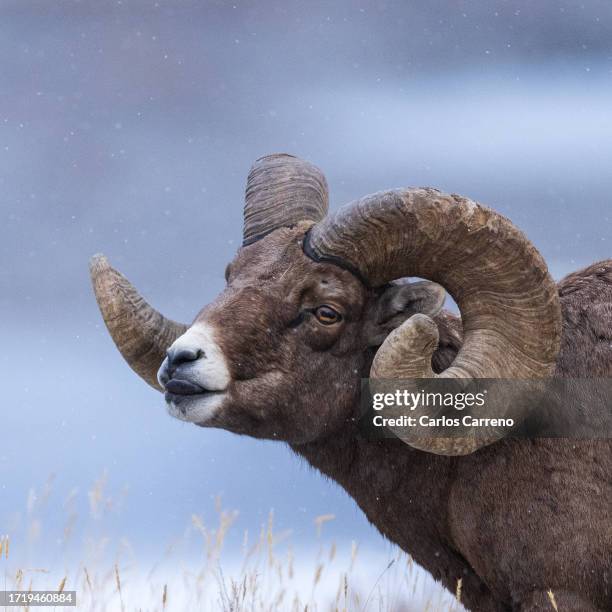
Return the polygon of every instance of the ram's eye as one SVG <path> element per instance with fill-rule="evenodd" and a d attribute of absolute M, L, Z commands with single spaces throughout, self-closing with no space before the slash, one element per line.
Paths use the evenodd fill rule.
<path fill-rule="evenodd" d="M 326 305 L 322 305 L 317 308 L 314 313 L 318 320 L 320 322 L 325 325 L 331 325 L 340 321 L 342 317 L 336 310 Z"/>

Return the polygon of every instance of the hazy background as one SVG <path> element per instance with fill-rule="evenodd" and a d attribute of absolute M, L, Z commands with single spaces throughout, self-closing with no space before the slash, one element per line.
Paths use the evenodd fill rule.
<path fill-rule="evenodd" d="M 376 550 L 383 543 L 343 491 L 302 464 L 282 444 L 261 442 L 183 424 L 167 416 L 162 398 L 143 383 L 123 363 L 104 328 L 88 283 L 87 258 L 100 250 L 135 283 L 152 304 L 171 317 L 187 321 L 223 287 L 223 271 L 240 241 L 243 188 L 250 163 L 262 154 L 286 150 L 316 162 L 327 174 L 334 207 L 373 191 L 396 186 L 432 185 L 486 202 L 512 218 L 539 247 L 557 277 L 591 261 L 612 256 L 612 3 L 608 0 L 332 2 L 58 1 L 2 0 L 0 4 L 0 374 L 0 531 L 13 534 L 17 556 L 29 521 L 38 513 L 40 538 L 61 541 L 70 490 L 78 488 L 75 502 L 80 517 L 89 513 L 87 492 L 107 469 L 106 494 L 125 501 L 111 511 L 105 529 L 128 538 L 140 555 L 155 555 L 160 543 L 183 531 L 193 511 L 211 517 L 214 496 L 222 492 L 224 506 L 240 510 L 239 527 L 256 530 L 273 507 L 279 528 L 292 530 L 296 547 L 311 542 L 314 516 L 333 512 L 338 518 L 325 526 L 327 535 L 342 540 L 357 539 Z M 50 474 L 56 475 L 47 501 L 44 486 Z"/>

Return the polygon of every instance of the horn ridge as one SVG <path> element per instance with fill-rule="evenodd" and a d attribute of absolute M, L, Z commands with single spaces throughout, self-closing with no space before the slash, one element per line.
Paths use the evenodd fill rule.
<path fill-rule="evenodd" d="M 281 227 L 293 226 L 302 221 L 318 222 L 326 216 L 328 208 L 328 187 L 323 173 L 314 165 L 290 154 L 280 153 L 262 157 L 256 160 L 249 173 L 245 193 L 243 246 L 249 245 Z"/>

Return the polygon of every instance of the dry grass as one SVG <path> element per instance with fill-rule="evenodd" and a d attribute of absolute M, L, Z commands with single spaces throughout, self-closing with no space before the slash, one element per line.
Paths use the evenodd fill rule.
<path fill-rule="evenodd" d="M 67 522 L 56 540 L 58 551 L 45 550 L 43 526 L 46 508 L 53 495 L 53 479 L 49 480 L 39 493 L 31 489 L 26 510 L 28 521 L 12 539 L 0 537 L 0 566 L 7 588 L 22 590 L 36 589 L 77 590 L 78 609 L 93 611 L 177 611 L 194 610 L 233 612 L 318 612 L 323 611 L 346 612 L 461 612 L 461 580 L 457 584 L 455 597 L 432 585 L 431 581 L 409 556 L 395 548 L 390 549 L 387 556 L 361 552 L 357 543 L 339 546 L 324 535 L 325 527 L 336 519 L 331 513 L 313 518 L 312 546 L 302 547 L 298 556 L 293 549 L 289 532 L 276 532 L 273 512 L 254 538 L 247 530 L 242 534 L 241 546 L 235 547 L 236 537 L 228 538 L 228 534 L 235 532 L 238 513 L 224 510 L 220 498 L 215 501 L 216 521 L 208 525 L 202 516 L 193 514 L 184 534 L 166 547 L 152 567 L 144 568 L 125 539 L 114 542 L 107 536 L 92 536 L 125 497 L 123 492 L 119 501 L 108 494 L 108 478 L 106 474 L 96 481 L 87 495 L 89 511 L 88 517 L 78 517 L 77 508 L 78 492 L 71 491 L 63 504 Z M 28 543 L 29 555 L 8 552 L 18 550 L 17 541 Z M 53 559 L 45 569 L 30 560 L 38 558 Z M 83 535 L 84 545 L 76 541 L 75 530 Z M 224 551 L 230 543 L 234 543 L 230 550 Z M 86 529 L 91 522 L 96 528 Z"/>

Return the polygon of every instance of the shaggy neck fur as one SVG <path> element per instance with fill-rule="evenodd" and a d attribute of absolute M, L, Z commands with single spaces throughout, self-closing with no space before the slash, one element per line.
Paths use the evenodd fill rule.
<path fill-rule="evenodd" d="M 452 542 L 452 530 L 449 523 L 448 504 L 455 478 L 457 458 L 428 454 L 411 448 L 398 440 L 374 440 L 366 436 L 354 422 L 348 422 L 344 429 L 324 439 L 301 445 L 292 445 L 293 450 L 324 474 L 337 482 L 354 498 L 370 522 L 374 524 L 384 536 L 410 553 L 414 560 L 452 592 L 456 590 L 457 579 L 461 578 L 464 592 L 470 592 L 463 602 L 492 611 L 497 609 L 488 589 L 461 554 L 454 549 Z M 444 312 L 436 320 L 440 329 L 441 345 L 433 359 L 436 370 L 441 371 L 451 362 L 460 346 L 460 318 Z"/>

